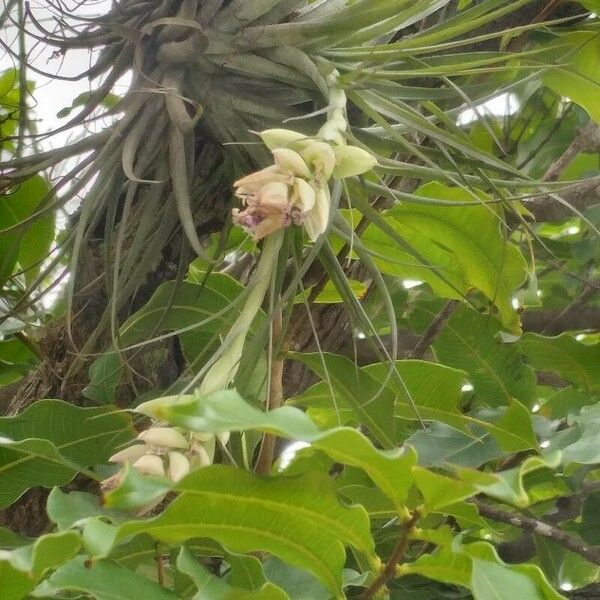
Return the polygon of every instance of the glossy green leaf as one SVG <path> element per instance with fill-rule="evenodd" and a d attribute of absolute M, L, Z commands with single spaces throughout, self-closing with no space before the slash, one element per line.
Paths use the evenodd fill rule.
<path fill-rule="evenodd" d="M 465 499 L 473 495 L 476 491 L 476 486 L 471 483 L 449 478 L 445 476 L 420 467 L 413 467 L 413 475 L 415 480 L 415 484 L 423 496 L 424 500 L 424 507 L 429 511 L 435 511 L 452 504 Z"/>
<path fill-rule="evenodd" d="M 425 430 L 418 430 L 405 442 L 416 450 L 419 462 L 423 466 L 428 467 L 435 466 L 440 467 L 450 463 L 475 468 L 487 462 L 499 458 L 505 454 L 491 434 L 479 426 L 473 427 L 468 434 L 461 432 L 442 423 L 433 423 Z"/>
<path fill-rule="evenodd" d="M 538 370 L 554 372 L 574 385 L 589 392 L 600 389 L 600 343 L 588 345 L 579 342 L 571 335 L 564 333 L 555 337 L 548 337 L 532 333 L 527 333 L 520 339 L 519 346 L 531 365 Z"/>
<path fill-rule="evenodd" d="M 197 537 L 208 537 L 216 540 L 233 551 L 248 552 L 263 550 L 275 554 L 284 560 L 314 573 L 330 590 L 338 595 L 341 587 L 341 574 L 345 556 L 344 545 L 350 545 L 373 556 L 373 542 L 370 535 L 368 518 L 365 511 L 357 506 L 349 508 L 339 504 L 332 481 L 324 474 L 312 473 L 292 478 L 284 477 L 265 479 L 222 465 L 214 465 L 191 473 L 176 486 L 179 495 L 159 516 L 151 520 L 126 523 L 119 529 L 118 540 L 139 533 L 148 533 L 167 543 L 177 543 Z"/>
<path fill-rule="evenodd" d="M 286 406 L 265 413 L 249 405 L 233 389 L 204 396 L 184 396 L 160 399 L 140 405 L 137 409 L 150 416 L 197 431 L 240 431 L 251 429 L 273 433 L 284 438 L 304 441 L 327 454 L 336 461 L 361 468 L 369 475 L 378 487 L 392 499 L 398 508 L 403 506 L 412 483 L 411 467 L 417 462 L 414 453 L 410 452 L 377 450 L 367 438 L 355 429 L 340 427 L 321 432 L 305 413 L 295 408 Z"/>
<path fill-rule="evenodd" d="M 487 495 L 510 504 L 523 508 L 530 505 L 530 499 L 524 483 L 524 477 L 528 474 L 541 469 L 556 468 L 560 463 L 560 453 L 554 453 L 545 457 L 531 456 L 525 459 L 518 467 L 494 473 L 490 480 L 491 474 L 459 468 L 455 469 L 462 480 L 471 481 L 477 484 L 479 490 Z"/>
<path fill-rule="evenodd" d="M 192 363 L 197 358 L 213 335 L 222 333 L 228 328 L 239 313 L 240 307 L 231 303 L 240 294 L 243 288 L 232 278 L 224 274 L 212 274 L 203 285 L 189 282 L 167 282 L 159 286 L 148 303 L 125 322 L 120 329 L 120 339 L 121 347 L 126 347 L 170 331 L 181 331 L 180 337 L 183 351 Z M 116 387 L 121 379 L 123 368 L 118 354 L 107 352 L 93 362 L 90 368 L 90 383 L 83 392 L 87 397 L 100 403 L 108 403 L 112 401 Z M 201 344 L 197 343 L 200 336 Z"/>
<path fill-rule="evenodd" d="M 535 377 L 533 371 L 523 363 L 516 345 L 502 343 L 495 334 L 503 328 L 498 320 L 489 315 L 483 315 L 465 306 L 460 306 L 434 342 L 433 347 L 440 362 L 467 372 L 474 389 L 475 400 L 485 405 L 496 406 L 509 404 L 512 398 L 516 398 L 528 407 L 535 400 Z M 422 304 L 417 307 L 417 312 L 432 318 L 438 313 L 426 305 Z"/>
<path fill-rule="evenodd" d="M 540 568 L 531 564 L 515 565 L 507 565 L 500 560 L 493 546 L 484 542 L 477 542 L 464 547 L 466 551 L 472 558 L 471 589 L 476 600 L 494 600 L 498 598 L 502 600 L 517 597 L 524 600 L 565 600 L 562 596 L 550 585 Z"/>
<path fill-rule="evenodd" d="M 46 509 L 49 517 L 57 526 L 59 530 L 64 530 L 72 527 L 77 523 L 89 517 L 101 515 L 114 519 L 118 518 L 118 515 L 104 508 L 101 504 L 98 496 L 87 492 L 81 492 L 75 491 L 66 493 L 55 487 L 50 493 L 48 497 Z"/>
<path fill-rule="evenodd" d="M 499 228 L 498 217 L 490 207 L 484 206 L 485 194 L 475 199 L 460 188 L 451 188 L 438 183 L 430 183 L 421 187 L 415 194 L 457 202 L 472 202 L 473 205 L 442 206 L 408 203 L 390 209 L 385 216 L 398 232 L 432 267 L 408 266 L 416 260 L 399 249 L 391 250 L 381 247 L 376 251 L 384 257 L 375 259 L 384 272 L 429 283 L 438 295 L 449 298 L 459 298 L 471 288 L 479 289 L 497 306 L 503 323 L 513 329 L 518 328 L 518 320 L 512 306 L 512 298 L 516 289 L 524 282 L 526 274 L 525 262 L 519 250 L 512 244 L 503 239 Z M 375 240 L 385 239 L 384 234 L 366 231 L 365 238 L 368 247 L 374 250 Z M 447 286 L 435 273 L 439 269 L 453 285 L 454 289 Z M 388 263 L 386 256 L 396 259 L 399 263 Z"/>
<path fill-rule="evenodd" d="M 198 591 L 193 600 L 289 600 L 289 596 L 275 584 L 266 582 L 257 589 L 245 589 L 229 585 L 221 579 L 212 574 L 198 562 L 188 548 L 182 547 L 177 559 L 177 566 L 178 570 L 189 576 L 197 587 Z"/>
<path fill-rule="evenodd" d="M 556 433 L 549 439 L 549 450 L 560 450 L 562 454 L 562 463 L 567 464 L 571 463 L 590 464 L 600 464 L 600 450 L 598 446 L 598 438 L 600 434 L 600 404 L 581 408 L 579 415 L 574 416 L 569 419 L 571 426 Z"/>
<path fill-rule="evenodd" d="M 11 551 L 0 550 L 0 590 L 2 590 L 2 597 L 16 600 L 23 597 L 34 588 L 36 584 L 49 569 L 53 569 L 62 565 L 71 559 L 78 551 L 81 545 L 81 538 L 74 530 L 60 533 L 53 533 L 41 536 L 32 544 L 19 547 Z"/>
<path fill-rule="evenodd" d="M 600 111 L 597 104 L 593 101 L 600 88 L 600 79 L 596 67 L 600 50 L 600 43 L 594 33 L 581 31 L 561 36 L 560 41 L 562 45 L 566 42 L 569 46 L 563 52 L 558 64 L 545 71 L 542 78 L 544 84 L 557 93 L 569 98 L 584 108 L 596 122 L 600 122 Z"/>
<path fill-rule="evenodd" d="M 54 217 L 50 216 L 39 219 L 25 228 L 24 232 L 15 232 L 0 236 L 0 281 L 11 275 L 18 260 L 21 270 L 27 269 L 31 277 L 39 269 L 40 263 L 46 256 L 54 237 Z M 43 177 L 37 175 L 24 181 L 10 193 L 0 197 L 0 229 L 6 229 L 19 223 L 32 214 L 38 205 L 49 191 L 49 186 Z"/>
<path fill-rule="evenodd" d="M 600 492 L 594 492 L 587 495 L 583 503 L 581 515 L 581 523 L 579 529 L 580 534 L 585 541 L 593 545 L 600 545 Z"/>
<path fill-rule="evenodd" d="M 393 416 L 395 395 L 388 389 L 362 369 L 345 357 L 329 353 L 288 353 L 289 358 L 302 362 L 332 386 L 334 392 L 343 397 L 345 404 L 353 410 L 359 422 L 364 423 L 373 436 L 386 448 L 391 448 L 395 446 L 395 433 Z"/>
<path fill-rule="evenodd" d="M 15 500 L 29 487 L 38 486 L 49 487 L 65 484 L 73 478 L 79 469 L 103 462 L 118 448 L 132 439 L 134 435 L 129 415 L 113 411 L 111 407 L 95 408 L 82 408 L 57 400 L 44 400 L 32 404 L 16 417 L 0 417 L 0 476 L 2 480 L 0 491 L 0 506 L 6 506 Z"/>
<path fill-rule="evenodd" d="M 177 595 L 142 575 L 137 574 L 113 562 L 106 560 L 88 563 L 81 557 L 72 560 L 60 568 L 38 586 L 33 595 L 37 597 L 69 592 L 90 595 L 97 600 L 129 600 L 140 597 L 146 600 L 177 600 Z"/>

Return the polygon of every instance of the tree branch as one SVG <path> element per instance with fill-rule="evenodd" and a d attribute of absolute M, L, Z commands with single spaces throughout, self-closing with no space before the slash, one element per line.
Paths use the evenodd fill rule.
<path fill-rule="evenodd" d="M 600 547 L 594 547 L 569 533 L 545 522 L 502 509 L 482 502 L 476 499 L 469 500 L 477 507 L 480 515 L 495 521 L 511 525 L 524 530 L 550 539 L 595 564 L 600 565 Z"/>
<path fill-rule="evenodd" d="M 459 306 L 459 300 L 449 300 L 444 306 L 429 326 L 425 333 L 411 351 L 406 354 L 406 359 L 421 359 L 430 347 L 453 314 Z"/>
<path fill-rule="evenodd" d="M 557 181 L 563 172 L 577 155 L 581 152 L 597 151 L 600 146 L 600 127 L 593 121 L 589 121 L 579 132 L 566 150 L 546 171 L 542 180 L 549 182 Z"/>
<path fill-rule="evenodd" d="M 420 515 L 416 509 L 409 518 L 403 525 L 397 542 L 388 561 L 383 570 L 380 574 L 366 590 L 360 595 L 359 600 L 369 600 L 374 597 L 381 587 L 385 585 L 388 580 L 392 579 L 396 571 L 396 567 L 404 555 L 409 541 L 409 537 Z"/>
<path fill-rule="evenodd" d="M 600 177 L 594 177 L 566 187 L 555 192 L 554 196 L 559 196 L 565 203 L 558 202 L 555 197 L 548 193 L 531 199 L 524 203 L 526 207 L 534 216 L 537 221 L 555 221 L 573 216 L 573 212 L 569 209 L 569 205 L 581 212 L 595 199 L 599 201 L 598 190 L 600 186 Z M 595 122 L 591 121 L 583 127 L 565 151 L 547 170 L 542 179 L 547 182 L 556 182 L 575 157 L 581 152 L 599 151 L 600 147 L 600 128 Z"/>

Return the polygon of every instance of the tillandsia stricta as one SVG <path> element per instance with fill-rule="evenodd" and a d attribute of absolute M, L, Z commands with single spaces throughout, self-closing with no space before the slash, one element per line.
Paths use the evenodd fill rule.
<path fill-rule="evenodd" d="M 199 388 L 200 394 L 209 394 L 226 388 L 235 376 L 249 328 L 263 301 L 276 265 L 283 238 L 283 229 L 291 224 L 304 225 L 311 242 L 326 231 L 331 210 L 330 178 L 340 179 L 364 173 L 376 165 L 376 159 L 369 153 L 359 147 L 333 143 L 286 129 L 270 129 L 259 134 L 272 153 L 274 164 L 244 177 L 234 183 L 235 193 L 245 206 L 244 210 L 233 209 L 234 222 L 250 233 L 255 241 L 266 238 L 257 269 L 250 284 L 250 292 L 239 316 L 225 338 Z M 191 433 L 157 424 L 137 436 L 142 443 L 128 448 L 111 457 L 111 462 L 129 464 L 140 473 L 169 477 L 173 482 L 177 482 L 193 468 L 213 464 L 216 438 L 225 446 L 229 437 L 228 433 L 214 434 Z M 176 396 L 147 402 L 136 409 L 159 420 L 161 407 L 177 400 Z M 122 476 L 121 471 L 106 483 L 106 488 L 118 482 Z"/>

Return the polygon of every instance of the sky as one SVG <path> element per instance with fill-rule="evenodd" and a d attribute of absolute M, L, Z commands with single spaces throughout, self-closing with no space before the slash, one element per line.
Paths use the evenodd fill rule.
<path fill-rule="evenodd" d="M 51 79 L 30 70 L 28 78 L 34 81 L 36 86 L 33 97 L 29 99 L 30 114 L 36 121 L 39 133 L 47 132 L 67 122 L 75 113 L 61 119 L 56 115 L 61 109 L 70 106 L 75 98 L 82 93 L 98 87 L 100 81 L 90 82 L 86 80 L 76 81 L 67 81 Z M 28 61 L 37 69 L 53 74 L 58 73 L 64 76 L 73 76 L 88 69 L 94 58 L 93 54 L 86 50 L 71 50 L 63 57 L 52 56 L 56 48 L 48 46 L 29 37 L 27 41 Z M 85 0 L 76 2 L 72 0 L 62 1 L 68 9 L 76 8 L 76 14 L 82 16 L 92 16 L 106 13 L 110 8 L 112 0 Z M 52 8 L 50 0 L 31 0 L 30 5 L 35 18 L 51 31 L 55 28 L 57 11 Z M 41 146 L 45 149 L 62 146 L 78 132 L 64 132 L 42 142 Z M 9 24 L 0 33 L 3 42 L 16 51 L 18 30 L 14 25 Z M 16 66 L 16 60 L 5 50 L 0 47 L 0 71 Z M 129 78 L 126 77 L 115 85 L 115 92 L 125 92 Z M 28 23 L 28 29 L 35 33 L 35 27 Z"/>

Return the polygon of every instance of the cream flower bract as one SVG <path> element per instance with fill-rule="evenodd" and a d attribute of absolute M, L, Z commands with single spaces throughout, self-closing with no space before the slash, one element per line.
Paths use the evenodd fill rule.
<path fill-rule="evenodd" d="M 332 177 L 339 179 L 361 174 L 373 168 L 377 161 L 370 153 L 358 147 L 332 143 L 319 138 L 312 138 L 291 130 L 281 129 L 271 129 L 259 133 L 265 144 L 272 152 L 274 164 L 244 177 L 234 183 L 236 196 L 241 200 L 244 208 L 232 210 L 234 222 L 243 228 L 257 241 L 278 230 L 293 225 L 304 225 L 310 240 L 315 241 L 328 227 L 331 202 L 328 182 Z"/>

